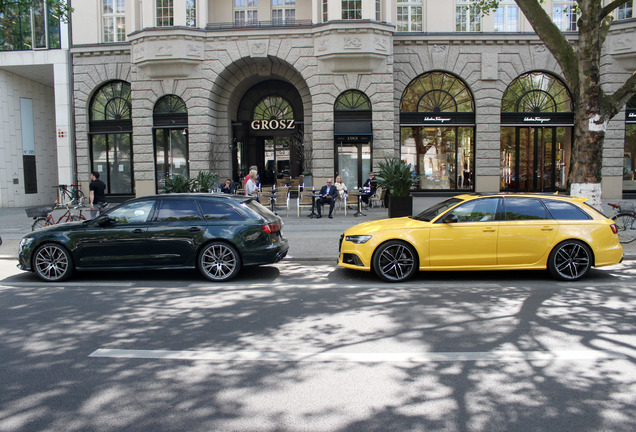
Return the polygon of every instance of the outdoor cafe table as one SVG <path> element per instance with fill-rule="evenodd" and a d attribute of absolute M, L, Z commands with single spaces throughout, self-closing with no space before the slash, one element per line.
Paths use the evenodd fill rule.
<path fill-rule="evenodd" d="M 348 191 L 347 194 L 350 195 L 356 196 L 358 197 L 357 204 L 357 210 L 354 215 L 355 217 L 360 216 L 366 216 L 366 214 L 362 213 L 361 210 L 361 197 L 364 196 L 369 196 L 369 193 L 367 192 L 356 190 L 352 190 L 354 191 Z"/>
<path fill-rule="evenodd" d="M 318 190 L 311 190 L 312 193 L 308 193 L 304 195 L 312 198 L 312 200 L 311 213 L 306 217 L 313 218 L 317 218 L 318 216 L 315 210 L 316 208 L 316 198 L 318 198 L 321 196 Z"/>

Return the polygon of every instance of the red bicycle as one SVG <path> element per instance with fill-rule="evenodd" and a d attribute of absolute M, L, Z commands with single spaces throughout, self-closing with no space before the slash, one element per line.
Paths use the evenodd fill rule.
<path fill-rule="evenodd" d="M 63 206 L 58 206 L 47 212 L 46 216 L 42 216 L 36 217 L 32 226 L 32 231 L 42 228 L 60 223 L 73 222 L 82 220 L 86 220 L 86 218 L 82 212 L 84 206 L 80 204 L 81 205 L 72 206 L 67 204 Z M 53 215 L 53 211 L 64 209 L 67 210 L 56 219 Z M 79 212 L 75 213 L 71 210 L 79 210 Z"/>

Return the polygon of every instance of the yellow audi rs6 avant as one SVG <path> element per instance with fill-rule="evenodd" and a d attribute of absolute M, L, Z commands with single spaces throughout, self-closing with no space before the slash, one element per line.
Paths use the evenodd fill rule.
<path fill-rule="evenodd" d="M 344 232 L 340 244 L 339 265 L 346 268 L 374 272 L 385 282 L 407 281 L 417 271 L 547 269 L 558 280 L 573 281 L 582 278 L 592 266 L 600 267 L 620 263 L 624 257 L 614 222 L 585 203 L 586 198 L 551 195 L 525 194 L 470 194 L 453 197 L 435 205 L 416 216 L 372 221 L 353 226 Z"/>

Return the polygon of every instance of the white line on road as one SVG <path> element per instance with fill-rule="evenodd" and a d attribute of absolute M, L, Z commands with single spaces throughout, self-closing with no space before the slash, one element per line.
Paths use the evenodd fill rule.
<path fill-rule="evenodd" d="M 482 352 L 449 352 L 427 353 L 360 353 L 328 352 L 306 353 L 254 351 L 213 351 L 209 350 L 193 351 L 150 350 L 98 349 L 88 357 L 146 359 L 206 360 L 217 361 L 266 361 L 281 362 L 285 361 L 296 362 L 359 362 L 363 363 L 404 362 L 420 363 L 429 362 L 495 361 L 570 360 L 626 359 L 628 357 L 618 352 L 603 350 L 546 351 L 504 351 Z"/>

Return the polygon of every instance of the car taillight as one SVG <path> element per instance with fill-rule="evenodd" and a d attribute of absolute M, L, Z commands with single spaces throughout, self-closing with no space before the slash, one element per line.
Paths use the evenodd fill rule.
<path fill-rule="evenodd" d="M 610 227 L 613 233 L 616 234 L 618 233 L 618 229 L 616 224 L 611 224 Z"/>
<path fill-rule="evenodd" d="M 266 224 L 262 226 L 264 232 L 268 234 L 277 232 L 281 230 L 281 228 L 280 224 L 276 223 L 269 223 L 271 224 Z"/>

